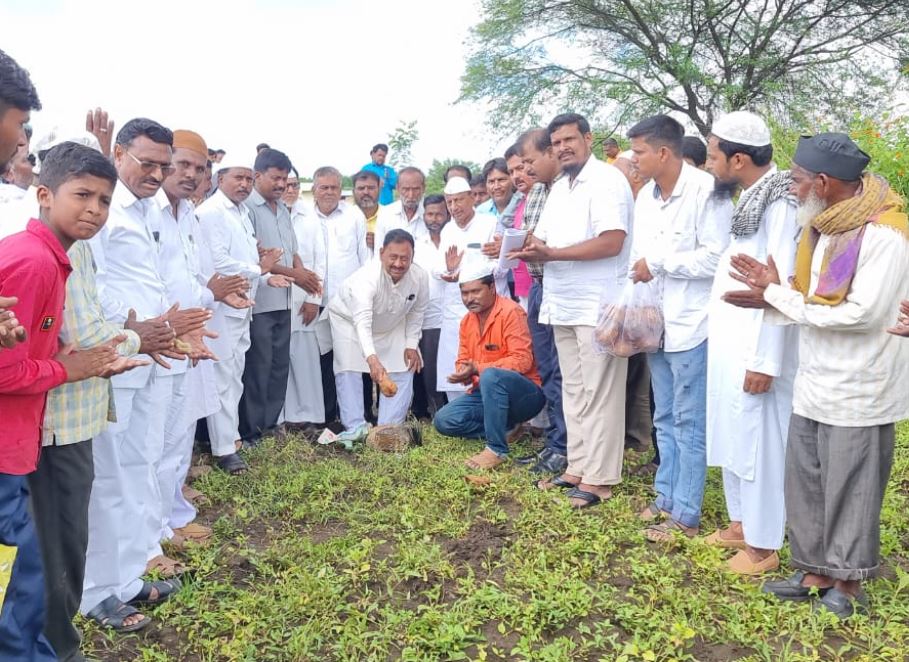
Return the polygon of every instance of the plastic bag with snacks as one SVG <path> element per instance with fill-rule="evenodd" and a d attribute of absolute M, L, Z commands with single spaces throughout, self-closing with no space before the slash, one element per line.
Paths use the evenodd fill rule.
<path fill-rule="evenodd" d="M 619 357 L 629 357 L 639 353 L 651 353 L 660 349 L 663 333 L 664 323 L 662 308 L 660 283 L 656 280 L 634 283 L 630 279 L 617 297 L 610 301 L 604 301 L 598 323 L 594 331 L 594 347 L 597 352 Z"/>

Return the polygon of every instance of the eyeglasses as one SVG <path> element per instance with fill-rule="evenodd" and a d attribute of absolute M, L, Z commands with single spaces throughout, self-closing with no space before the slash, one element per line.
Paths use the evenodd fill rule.
<path fill-rule="evenodd" d="M 160 169 L 162 176 L 165 178 L 174 173 L 176 169 L 172 164 L 167 164 L 165 165 L 157 162 L 145 161 L 140 160 L 129 152 L 125 151 L 126 154 L 131 157 L 142 170 L 144 173 L 148 174 L 158 169 Z"/>

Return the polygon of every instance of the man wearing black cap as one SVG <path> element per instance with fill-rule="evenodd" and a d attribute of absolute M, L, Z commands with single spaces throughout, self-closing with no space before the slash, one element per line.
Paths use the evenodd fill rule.
<path fill-rule="evenodd" d="M 791 287 L 782 285 L 772 255 L 766 265 L 741 254 L 731 262 L 751 291 L 728 293 L 725 300 L 740 306 L 770 306 L 769 316 L 800 325 L 799 363 L 786 453 L 785 496 L 792 564 L 798 571 L 786 580 L 765 583 L 763 590 L 785 600 L 807 600 L 815 587 L 820 597 L 819 605 L 843 619 L 869 608 L 860 581 L 878 576 L 880 565 L 880 510 L 893 459 L 895 422 L 909 417 L 909 397 L 904 386 L 909 378 L 909 345 L 885 330 L 895 322 L 894 301 L 907 298 L 907 269 L 909 265 L 909 228 L 902 201 L 882 177 L 863 172 L 871 159 L 842 133 L 827 133 L 801 139 L 794 157 L 792 193 L 799 199 L 799 220 L 802 228 Z"/>

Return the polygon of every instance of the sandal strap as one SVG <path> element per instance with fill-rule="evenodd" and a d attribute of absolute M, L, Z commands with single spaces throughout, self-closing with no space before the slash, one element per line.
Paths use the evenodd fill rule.
<path fill-rule="evenodd" d="M 125 620 L 129 617 L 140 613 L 137 609 L 123 602 L 113 595 L 102 601 L 86 614 L 87 618 L 94 620 L 101 625 L 105 627 L 111 627 L 115 629 L 121 629 Z"/>
<path fill-rule="evenodd" d="M 582 490 L 576 486 L 565 493 L 566 497 L 571 498 L 578 498 L 590 504 L 596 503 L 602 500 L 602 497 L 592 492 Z"/>

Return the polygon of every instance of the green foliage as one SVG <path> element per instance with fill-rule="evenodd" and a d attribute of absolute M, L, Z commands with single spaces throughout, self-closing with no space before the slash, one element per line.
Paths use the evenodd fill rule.
<path fill-rule="evenodd" d="M 283 447 L 269 441 L 249 455 L 252 471 L 237 479 L 214 471 L 196 484 L 213 502 L 201 515 L 216 530 L 212 547 L 190 551 L 188 564 L 195 569 L 175 598 L 152 612 L 155 624 L 137 636 L 106 635 L 83 621 L 88 656 L 113 662 L 123 660 L 259 662 L 410 660 L 607 660 L 667 662 L 671 660 L 854 660 L 881 662 L 904 660 L 909 636 L 909 495 L 909 426 L 900 425 L 892 475 L 883 505 L 881 535 L 884 566 L 881 578 L 867 584 L 873 614 L 841 625 L 805 604 L 781 603 L 760 592 L 760 582 L 731 575 L 722 570 L 728 554 L 695 541 L 679 540 L 675 549 L 646 542 L 636 513 L 652 498 L 652 480 L 630 474 L 641 456 L 627 452 L 627 471 L 612 500 L 586 512 L 572 512 L 560 492 L 534 490 L 526 470 L 512 466 L 490 473 L 492 484 L 478 489 L 465 483 L 463 459 L 482 447 L 481 443 L 445 438 L 427 428 L 424 445 L 397 456 L 363 448 L 352 454 L 316 446 L 293 436 Z M 705 534 L 725 523 L 721 474 L 709 471 L 702 527 Z"/>
<path fill-rule="evenodd" d="M 388 142 L 390 151 L 389 160 L 389 164 L 396 169 L 413 165 L 412 149 L 414 144 L 419 140 L 419 131 L 417 127 L 417 120 L 401 121 L 394 131 L 389 135 Z"/>
<path fill-rule="evenodd" d="M 443 177 L 448 168 L 455 165 L 465 165 L 470 169 L 473 174 L 478 174 L 481 170 L 481 166 L 472 161 L 459 159 L 453 159 L 449 158 L 444 160 L 434 159 L 430 168 L 426 175 L 426 195 L 442 193 L 445 183 Z"/>
<path fill-rule="evenodd" d="M 513 129 L 539 123 L 561 110 L 581 111 L 598 123 L 608 119 L 619 126 L 656 112 L 674 111 L 685 114 L 705 136 L 717 112 L 746 108 L 771 112 L 788 123 L 819 115 L 847 116 L 854 111 L 886 107 L 909 48 L 909 4 L 903 0 L 774 0 L 662 0 L 482 0 L 482 21 L 472 30 L 471 51 L 462 79 L 461 99 L 492 102 L 495 112 L 489 114 L 493 127 Z"/>
<path fill-rule="evenodd" d="M 909 200 L 909 116 L 885 114 L 881 119 L 877 120 L 857 114 L 848 125 L 848 132 L 852 138 L 871 158 L 869 170 L 885 177 L 893 189 L 900 193 L 904 199 Z M 828 131 L 843 131 L 842 126 L 827 124 L 820 124 L 801 131 L 787 128 L 777 123 L 771 125 L 775 156 L 774 160 L 780 168 L 789 168 L 800 135 Z"/>

